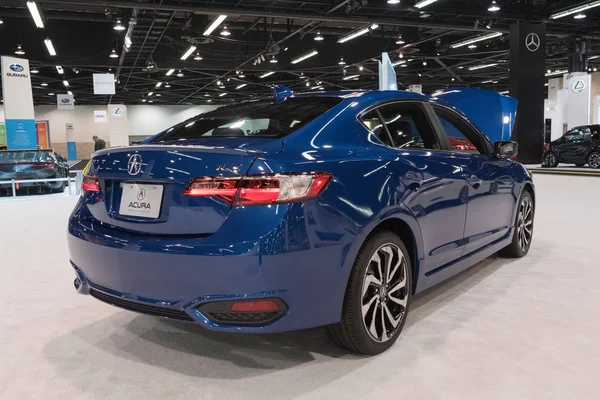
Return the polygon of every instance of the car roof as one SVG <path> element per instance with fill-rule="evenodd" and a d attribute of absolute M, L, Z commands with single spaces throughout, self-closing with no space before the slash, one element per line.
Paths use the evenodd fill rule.
<path fill-rule="evenodd" d="M 341 90 L 339 91 L 324 91 L 308 92 L 294 93 L 293 97 L 312 97 L 316 96 L 349 98 L 354 97 L 361 97 L 367 95 L 373 101 L 384 100 L 392 98 L 415 98 L 430 99 L 431 96 L 413 92 L 401 90 Z"/>

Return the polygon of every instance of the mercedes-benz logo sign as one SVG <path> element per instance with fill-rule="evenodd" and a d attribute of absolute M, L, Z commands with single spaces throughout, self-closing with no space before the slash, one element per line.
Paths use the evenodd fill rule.
<path fill-rule="evenodd" d="M 535 33 L 530 33 L 526 36 L 525 43 L 526 46 L 529 51 L 534 52 L 538 50 L 540 46 L 541 42 L 540 37 Z"/>
<path fill-rule="evenodd" d="M 581 92 L 585 89 L 585 85 L 584 81 L 580 80 L 576 80 L 571 86 L 572 91 L 576 93 L 580 93 Z"/>
<path fill-rule="evenodd" d="M 146 190 L 144 188 L 140 188 L 138 191 L 137 196 L 138 201 L 141 201 L 145 199 L 146 194 Z"/>
<path fill-rule="evenodd" d="M 131 175 L 136 175 L 140 173 L 142 168 L 142 159 L 141 155 L 137 154 L 133 154 L 129 159 L 128 164 L 128 173 Z"/>

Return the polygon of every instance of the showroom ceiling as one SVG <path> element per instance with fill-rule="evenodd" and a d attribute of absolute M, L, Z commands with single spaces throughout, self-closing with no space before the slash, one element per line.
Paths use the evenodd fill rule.
<path fill-rule="evenodd" d="M 0 54 L 13 55 L 19 46 L 38 73 L 32 73 L 34 96 L 36 104 L 53 104 L 57 101 L 51 94 L 72 91 L 78 104 L 125 103 L 201 104 L 230 102 L 270 94 L 273 84 L 283 84 L 297 91 L 378 88 L 377 60 L 385 50 L 394 61 L 400 88 L 420 82 L 426 94 L 446 87 L 469 86 L 504 91 L 508 89 L 508 32 L 510 23 L 531 21 L 547 24 L 547 68 L 552 72 L 566 69 L 570 45 L 576 38 L 587 38 L 588 57 L 599 54 L 600 24 L 600 7 L 584 11 L 585 18 L 574 18 L 578 13 L 551 19 L 555 13 L 588 3 L 559 0 L 480 0 L 244 0 L 195 1 L 185 0 L 123 0 L 119 1 L 75 0 L 38 1 L 35 6 L 41 13 L 43 28 L 37 26 L 25 1 L 0 0 Z M 116 96 L 93 96 L 91 73 L 115 73 L 118 79 Z M 52 57 L 44 43 L 49 38 L 57 53 Z M 462 42 L 483 36 L 489 39 L 459 46 Z M 59 74 L 56 65 L 62 66 L 64 74 Z M 594 69 L 593 59 L 587 67 Z"/>

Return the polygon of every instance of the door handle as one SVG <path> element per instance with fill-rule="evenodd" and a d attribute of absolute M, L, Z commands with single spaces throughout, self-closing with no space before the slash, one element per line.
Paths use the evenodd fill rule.
<path fill-rule="evenodd" d="M 476 176 L 474 175 L 472 175 L 467 179 L 469 184 L 475 189 L 477 189 L 481 186 L 482 180 Z"/>

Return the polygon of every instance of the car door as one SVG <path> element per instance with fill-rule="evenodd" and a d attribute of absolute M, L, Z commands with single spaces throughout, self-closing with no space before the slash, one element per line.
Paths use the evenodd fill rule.
<path fill-rule="evenodd" d="M 463 255 L 467 255 L 492 243 L 506 235 L 513 223 L 513 213 L 517 199 L 516 182 L 510 170 L 514 164 L 510 159 L 497 159 L 493 154 L 493 147 L 484 135 L 464 117 L 453 109 L 440 105 L 431 106 L 438 119 L 442 134 L 448 137 L 448 141 L 452 144 L 448 155 L 461 170 L 467 183 L 468 197 L 466 209 L 466 219 L 464 231 L 465 243 Z"/>
<path fill-rule="evenodd" d="M 410 211 L 418 222 L 422 235 L 425 259 L 420 263 L 420 274 L 426 274 L 459 258 L 463 252 L 463 238 L 466 213 L 466 200 L 467 192 L 466 183 L 460 166 L 443 151 L 437 134 L 421 102 L 399 101 L 382 105 L 364 114 L 361 120 L 378 140 L 367 145 L 389 161 L 395 176 L 389 181 L 397 183 L 397 193 L 402 195 L 402 202 Z"/>
<path fill-rule="evenodd" d="M 589 127 L 578 127 L 563 136 L 564 142 L 559 146 L 560 161 L 568 163 L 574 163 L 585 162 L 585 158 L 587 154 L 587 150 L 591 145 L 590 132 Z"/>

